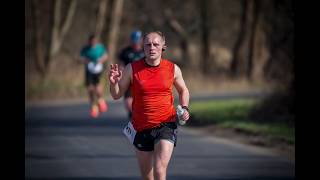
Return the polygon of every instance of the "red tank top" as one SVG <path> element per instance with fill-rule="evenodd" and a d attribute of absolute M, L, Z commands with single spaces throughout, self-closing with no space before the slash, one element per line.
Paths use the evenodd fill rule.
<path fill-rule="evenodd" d="M 147 64 L 144 59 L 131 63 L 133 80 L 131 85 L 131 89 L 133 97 L 132 110 L 133 108 L 132 117 L 132 123 L 135 129 L 138 131 L 158 126 L 162 122 L 166 122 L 175 121 L 175 116 L 174 99 L 172 90 L 174 78 L 174 64 L 168 60 L 162 59 L 159 65 L 154 67 Z"/>

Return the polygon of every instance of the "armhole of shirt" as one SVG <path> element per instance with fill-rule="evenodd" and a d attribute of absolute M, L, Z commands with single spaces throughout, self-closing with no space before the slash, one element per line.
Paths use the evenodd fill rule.
<path fill-rule="evenodd" d="M 175 79 L 175 72 L 176 64 L 175 63 L 171 63 L 173 64 L 173 82 Z"/>

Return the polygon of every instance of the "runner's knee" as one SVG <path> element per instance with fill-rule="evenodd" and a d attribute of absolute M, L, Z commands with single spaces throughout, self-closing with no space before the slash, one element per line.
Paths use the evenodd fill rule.
<path fill-rule="evenodd" d="M 165 177 L 166 175 L 166 168 L 164 167 L 159 166 L 161 167 L 155 167 L 154 170 L 154 175 L 156 178 L 154 179 L 161 180 L 167 178 Z"/>

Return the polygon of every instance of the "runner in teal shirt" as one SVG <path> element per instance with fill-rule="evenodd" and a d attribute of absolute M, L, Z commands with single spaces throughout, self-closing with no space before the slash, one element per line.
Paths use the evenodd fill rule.
<path fill-rule="evenodd" d="M 80 56 L 81 61 L 85 64 L 85 85 L 86 85 L 89 96 L 91 107 L 90 115 L 95 118 L 102 112 L 106 112 L 108 108 L 107 104 L 103 97 L 103 89 L 100 83 L 100 78 L 103 71 L 103 64 L 107 59 L 107 51 L 103 44 L 99 43 L 98 42 L 97 38 L 93 35 L 92 34 L 89 38 L 88 44 L 87 44 L 81 49 Z"/>
<path fill-rule="evenodd" d="M 106 53 L 107 53 L 106 49 L 105 48 L 101 43 L 98 43 L 93 47 L 89 45 L 87 45 L 82 49 L 81 54 L 82 57 L 87 59 L 95 63 L 97 63 L 99 59 L 100 58 Z"/>

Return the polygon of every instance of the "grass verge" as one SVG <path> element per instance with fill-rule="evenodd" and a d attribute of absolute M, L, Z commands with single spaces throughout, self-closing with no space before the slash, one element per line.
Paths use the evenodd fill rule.
<path fill-rule="evenodd" d="M 259 122 L 249 118 L 250 109 L 255 106 L 258 100 L 252 99 L 233 99 L 231 100 L 213 100 L 205 102 L 193 102 L 190 104 L 191 114 L 191 120 L 189 124 L 191 126 L 201 126 L 214 124 L 214 125 L 225 128 L 230 128 L 242 133 L 245 133 L 251 135 L 262 135 L 271 140 L 276 140 L 288 143 L 289 144 L 295 144 L 295 128 L 283 122 L 276 122 L 272 121 L 268 122 Z"/>

